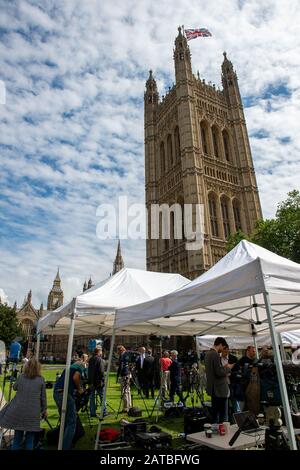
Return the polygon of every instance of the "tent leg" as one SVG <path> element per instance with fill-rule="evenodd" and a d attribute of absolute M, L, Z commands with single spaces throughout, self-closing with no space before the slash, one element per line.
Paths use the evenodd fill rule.
<path fill-rule="evenodd" d="M 39 360 L 40 344 L 40 334 L 37 334 L 37 338 L 36 347 L 35 356 L 37 360 Z"/>
<path fill-rule="evenodd" d="M 297 446 L 295 437 L 289 401 L 287 391 L 281 359 L 278 345 L 274 323 L 273 319 L 271 303 L 270 302 L 269 294 L 267 292 L 263 294 L 270 331 L 274 355 L 281 395 L 284 411 L 285 420 L 287 428 L 289 441 L 289 446 L 291 450 L 297 450 Z"/>
<path fill-rule="evenodd" d="M 58 450 L 62 450 L 64 433 L 65 423 L 67 404 L 70 373 L 70 369 L 72 353 L 75 324 L 75 318 L 74 307 L 72 314 L 70 328 L 68 344 L 67 359 L 66 363 L 65 376 L 63 393 L 63 397 L 61 413 L 60 427 L 58 447 Z"/>
<path fill-rule="evenodd" d="M 101 406 L 100 417 L 96 435 L 95 448 L 95 450 L 98 450 L 99 442 L 101 427 L 102 422 L 104 413 L 104 409 L 106 401 L 107 392 L 109 380 L 109 375 L 111 367 L 113 352 L 114 345 L 115 341 L 115 327 L 113 330 L 110 347 L 109 357 L 107 369 L 105 379 L 103 398 Z"/>
<path fill-rule="evenodd" d="M 256 353 L 256 357 L 259 358 L 259 352 L 257 344 L 256 336 L 253 336 L 254 348 L 255 346 Z"/>

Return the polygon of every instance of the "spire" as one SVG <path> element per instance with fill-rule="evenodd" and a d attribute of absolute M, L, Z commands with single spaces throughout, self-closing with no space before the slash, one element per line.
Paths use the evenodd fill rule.
<path fill-rule="evenodd" d="M 223 75 L 225 75 L 232 74 L 236 76 L 235 72 L 234 71 L 232 62 L 227 58 L 227 54 L 224 50 L 223 54 L 224 58 L 222 65 L 222 71 Z"/>
<path fill-rule="evenodd" d="M 30 303 L 31 303 L 32 297 L 32 291 L 30 290 L 27 296 L 27 302 Z"/>
<path fill-rule="evenodd" d="M 191 55 L 189 47 L 187 41 L 186 37 L 182 33 L 182 29 L 179 25 L 178 30 L 178 35 L 175 40 L 175 47 L 173 56 L 175 64 L 175 74 L 177 83 L 183 80 L 192 80 L 193 76 L 192 74 L 191 61 Z"/>
<path fill-rule="evenodd" d="M 85 292 L 86 291 L 88 287 L 87 288 L 87 284 L 86 279 L 83 286 L 83 292 Z"/>
<path fill-rule="evenodd" d="M 113 266 L 113 271 L 112 273 L 113 275 L 120 271 L 120 270 L 124 268 L 124 263 L 121 252 L 120 240 L 118 240 L 118 244 L 116 257 Z"/>
<path fill-rule="evenodd" d="M 223 52 L 224 59 L 222 65 L 222 81 L 224 92 L 226 98 L 229 103 L 229 105 L 234 107 L 238 105 L 242 106 L 242 102 L 239 90 L 238 81 L 237 75 L 233 67 L 232 63 L 227 57 L 227 53 Z"/>
<path fill-rule="evenodd" d="M 57 308 L 63 304 L 64 295 L 61 286 L 61 281 L 60 277 L 59 268 L 58 268 L 56 276 L 53 282 L 53 286 L 50 292 L 49 291 L 47 306 L 47 310 L 53 310 Z"/>
<path fill-rule="evenodd" d="M 146 83 L 146 90 L 144 95 L 145 103 L 145 104 L 156 105 L 158 104 L 159 98 L 156 81 L 155 80 L 153 76 L 152 70 L 150 70 L 148 79 Z"/>
<path fill-rule="evenodd" d="M 61 282 L 59 270 L 59 266 L 57 272 L 54 282 L 59 282 L 60 283 Z"/>
<path fill-rule="evenodd" d="M 92 286 L 93 287 L 94 284 L 92 282 L 91 276 L 90 276 L 87 287 L 89 290 Z"/>
<path fill-rule="evenodd" d="M 15 300 L 13 307 L 14 310 L 18 309 L 17 308 L 17 303 Z M 1 302 L 0 301 L 0 303 L 1 303 Z"/>

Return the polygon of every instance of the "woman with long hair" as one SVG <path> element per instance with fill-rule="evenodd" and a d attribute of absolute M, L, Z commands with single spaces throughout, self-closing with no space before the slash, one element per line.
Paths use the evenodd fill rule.
<path fill-rule="evenodd" d="M 14 397 L 0 412 L 0 427 L 14 430 L 14 438 L 12 446 L 12 450 L 21 450 L 23 441 L 25 434 L 25 450 L 33 450 L 35 433 L 40 432 L 40 421 L 41 415 L 46 418 L 47 414 L 46 392 L 44 379 L 41 375 L 41 366 L 34 356 L 27 363 L 22 373 L 17 379 L 13 387 L 16 392 Z"/>

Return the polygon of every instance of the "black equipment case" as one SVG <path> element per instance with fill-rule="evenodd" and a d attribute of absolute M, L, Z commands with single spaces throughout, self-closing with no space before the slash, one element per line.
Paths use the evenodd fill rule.
<path fill-rule="evenodd" d="M 172 437 L 170 434 L 163 432 L 140 432 L 136 434 L 136 445 L 144 449 L 149 450 L 153 450 L 166 449 L 171 447 L 172 441 Z"/>
<path fill-rule="evenodd" d="M 125 420 L 121 420 L 120 422 L 121 430 L 121 434 L 124 441 L 135 441 L 136 435 L 139 432 L 146 432 L 146 422 L 143 418 L 138 418 L 133 422 L 129 422 Z"/>
<path fill-rule="evenodd" d="M 186 408 L 184 411 L 184 431 L 185 437 L 189 434 L 191 434 L 197 432 L 202 432 L 204 429 L 204 424 L 209 423 L 210 421 L 205 410 L 202 408 Z"/>

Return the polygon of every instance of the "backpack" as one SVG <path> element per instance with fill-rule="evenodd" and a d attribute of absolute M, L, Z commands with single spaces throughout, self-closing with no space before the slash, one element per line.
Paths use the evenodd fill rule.
<path fill-rule="evenodd" d="M 128 416 L 133 417 L 140 417 L 142 416 L 142 412 L 140 408 L 138 407 L 134 407 L 130 408 L 128 412 Z"/>

